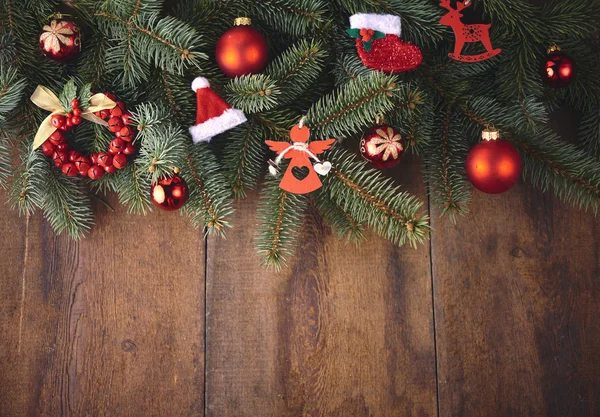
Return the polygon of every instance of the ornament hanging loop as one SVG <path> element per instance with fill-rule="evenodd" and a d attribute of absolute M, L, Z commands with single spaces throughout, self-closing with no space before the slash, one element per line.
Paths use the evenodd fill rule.
<path fill-rule="evenodd" d="M 496 129 L 492 123 L 487 123 L 489 124 L 486 124 L 484 129 L 482 132 L 482 139 L 486 141 L 494 140 L 498 140 L 500 135 L 498 129 Z"/>

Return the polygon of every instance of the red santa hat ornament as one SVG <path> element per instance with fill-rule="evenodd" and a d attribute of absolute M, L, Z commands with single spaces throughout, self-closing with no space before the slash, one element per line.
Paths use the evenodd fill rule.
<path fill-rule="evenodd" d="M 203 77 L 197 77 L 192 84 L 192 90 L 196 92 L 197 98 L 197 109 L 196 124 L 189 129 L 191 135 L 194 143 L 205 142 L 209 142 L 213 137 L 247 121 L 246 117 L 242 111 L 233 108 L 211 89 L 209 81 Z"/>
<path fill-rule="evenodd" d="M 423 56 L 419 47 L 411 43 L 400 40 L 401 30 L 401 21 L 400 16 L 385 14 L 374 14 L 358 13 L 350 17 L 350 28 L 346 32 L 356 40 L 357 52 L 364 65 L 370 68 L 390 73 L 404 72 L 416 69 L 422 62 Z"/>

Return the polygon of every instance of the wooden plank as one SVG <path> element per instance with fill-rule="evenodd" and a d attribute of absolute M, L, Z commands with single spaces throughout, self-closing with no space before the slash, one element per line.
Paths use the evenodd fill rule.
<path fill-rule="evenodd" d="M 204 244 L 201 231 L 193 229 L 186 218 L 162 212 L 145 217 L 127 215 L 114 198 L 109 201 L 117 210 L 113 213 L 101 204 L 96 204 L 97 223 L 90 237 L 79 242 L 55 237 L 47 224 L 36 215 L 28 223 L 2 207 L 1 235 L 14 237 L 0 240 L 0 253 L 11 256 L 0 264 L 0 286 L 4 295 L 0 298 L 0 396 L 0 416 L 203 416 Z"/>
<path fill-rule="evenodd" d="M 472 214 L 460 219 L 456 226 L 433 213 L 433 225 L 436 230 L 432 243 L 438 362 L 440 416 L 598 416 L 600 412 L 600 323 L 598 319 L 600 312 L 600 226 L 597 218 L 570 207 L 525 185 L 520 185 L 505 194 L 494 196 L 476 192 L 473 199 Z"/>
<path fill-rule="evenodd" d="M 279 274 L 263 272 L 254 248 L 256 194 L 238 205 L 233 228 L 226 239 L 209 239 L 207 269 L 207 355 L 206 392 L 207 416 L 354 416 L 436 416 L 435 364 L 429 246 L 425 245 L 416 250 L 396 247 L 374 236 L 357 248 L 340 241 L 316 217 L 309 222 L 299 243 L 302 251 L 293 262 L 290 269 Z M 424 190 L 418 179 L 419 165 L 408 158 L 396 172 L 397 177 L 406 179 L 410 189 L 424 197 Z"/>

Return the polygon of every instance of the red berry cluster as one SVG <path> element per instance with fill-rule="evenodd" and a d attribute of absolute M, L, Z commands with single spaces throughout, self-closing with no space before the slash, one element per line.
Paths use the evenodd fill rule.
<path fill-rule="evenodd" d="M 130 127 L 131 113 L 127 112 L 124 104 L 116 99 L 115 95 L 111 93 L 105 93 L 106 96 L 117 103 L 113 109 L 96 112 L 95 115 L 107 121 L 109 130 L 115 134 L 115 138 L 111 142 L 107 152 L 93 153 L 88 157 L 81 155 L 77 150 L 70 150 L 64 134 L 82 122 L 78 99 L 74 99 L 71 103 L 72 111 L 65 116 L 61 115 L 52 115 L 51 124 L 58 129 L 40 146 L 44 155 L 52 158 L 55 166 L 68 176 L 74 176 L 79 175 L 93 179 L 99 179 L 106 173 L 112 174 L 118 169 L 124 168 L 127 164 L 127 155 L 133 154 L 136 150 L 132 142 L 135 131 Z"/>

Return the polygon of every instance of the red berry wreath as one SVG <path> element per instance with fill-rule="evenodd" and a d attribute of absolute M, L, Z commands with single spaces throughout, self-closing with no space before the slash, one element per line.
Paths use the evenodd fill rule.
<path fill-rule="evenodd" d="M 53 113 L 44 122 L 38 133 L 34 142 L 34 149 L 37 148 L 38 135 L 46 136 L 44 132 L 53 131 L 41 145 L 42 152 L 46 157 L 51 157 L 56 167 L 62 170 L 63 174 L 73 177 L 79 175 L 93 179 L 99 179 L 106 173 L 111 174 L 127 165 L 127 155 L 132 155 L 136 149 L 132 142 L 135 132 L 130 123 L 132 115 L 126 110 L 126 106 L 111 93 L 106 93 L 93 96 L 87 111 L 83 113 L 78 98 L 73 99 L 70 104 L 70 110 L 67 114 L 59 104 L 59 99 L 50 91 L 43 87 L 38 87 L 32 98 L 33 103 Z M 110 131 L 115 135 L 106 152 L 94 153 L 87 157 L 75 150 L 70 149 L 65 136 L 73 127 L 82 123 L 82 119 L 87 119 L 107 126 Z M 102 110 L 91 112 L 96 108 L 103 108 Z M 94 101 L 101 104 L 94 107 Z"/>

